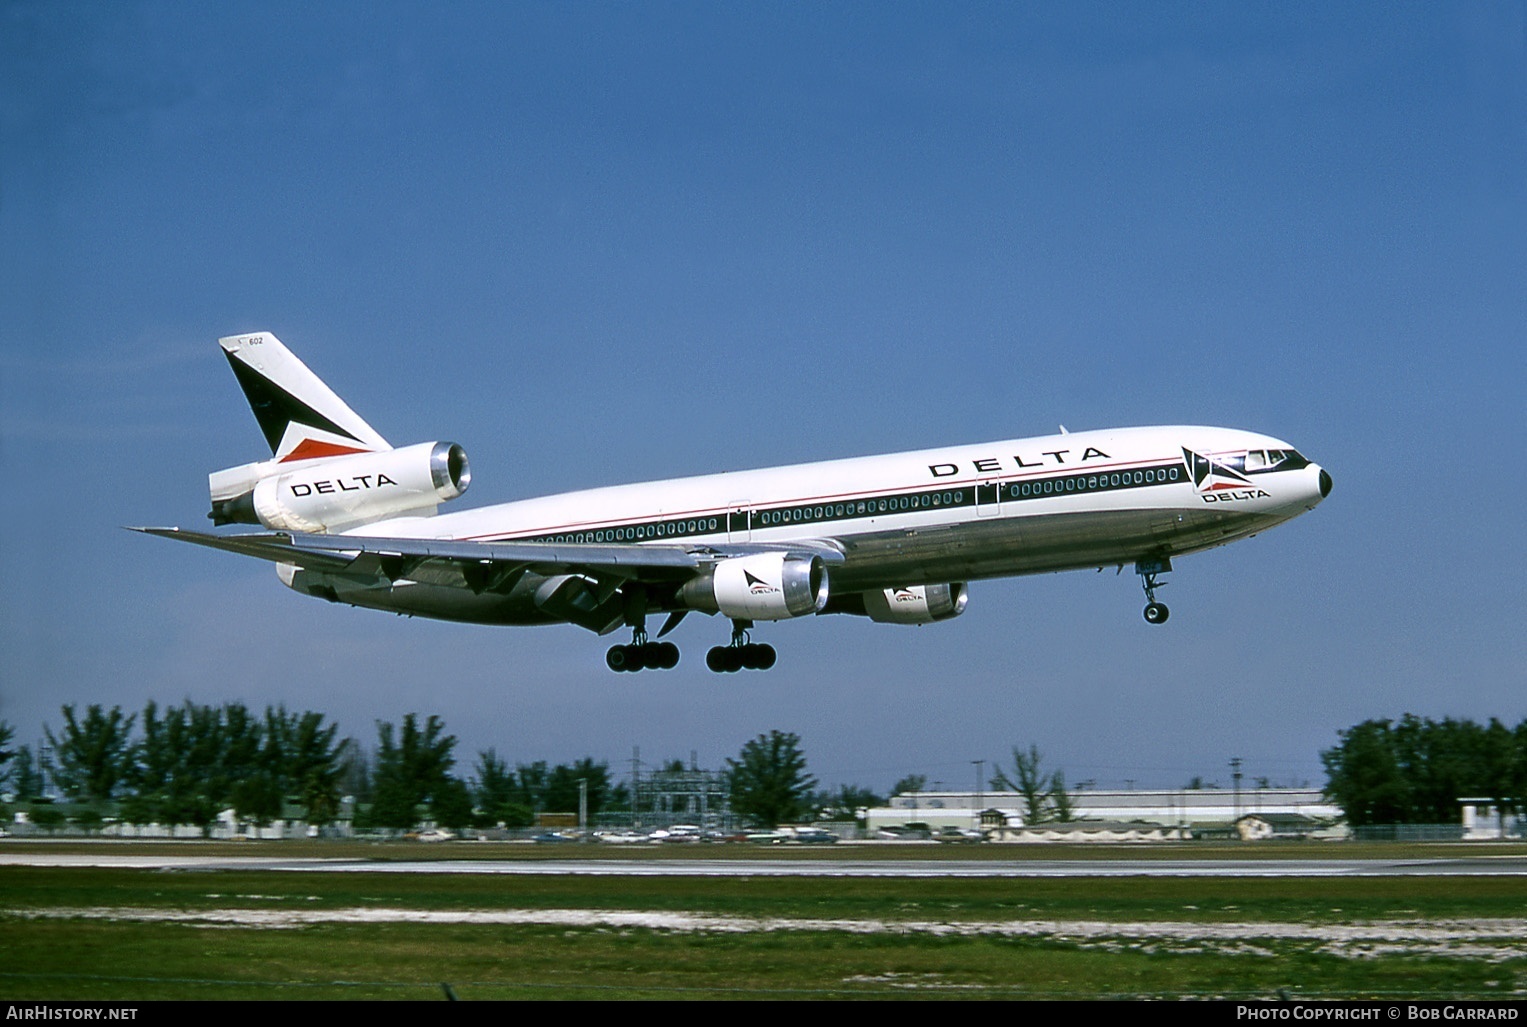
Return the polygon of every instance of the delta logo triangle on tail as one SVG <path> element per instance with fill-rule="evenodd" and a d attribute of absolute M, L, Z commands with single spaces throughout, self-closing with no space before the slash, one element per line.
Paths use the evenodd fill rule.
<path fill-rule="evenodd" d="M 225 355 L 273 453 L 278 451 L 289 426 L 296 423 L 354 441 L 359 452 L 368 449 L 355 435 L 309 404 L 246 363 L 231 351 Z"/>
<path fill-rule="evenodd" d="M 1196 489 L 1201 493 L 1254 487 L 1253 483 L 1238 471 L 1209 457 L 1184 448 L 1182 451 Z"/>
<path fill-rule="evenodd" d="M 277 462 L 286 463 L 391 450 L 391 446 L 271 333 L 260 332 L 223 338 L 218 341 Z"/>
<path fill-rule="evenodd" d="M 301 437 L 290 451 L 278 457 L 278 461 L 283 463 L 368 452 L 368 450 L 354 446 L 343 445 L 309 437 Z"/>

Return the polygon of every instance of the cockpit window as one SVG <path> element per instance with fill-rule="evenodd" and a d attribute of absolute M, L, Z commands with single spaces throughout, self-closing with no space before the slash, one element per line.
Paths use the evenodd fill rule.
<path fill-rule="evenodd" d="M 1288 458 L 1289 451 L 1283 450 L 1254 450 L 1248 452 L 1245 464 L 1245 470 L 1252 471 L 1275 468 Z"/>
<path fill-rule="evenodd" d="M 1270 450 L 1250 450 L 1244 458 L 1244 472 L 1253 473 L 1272 470 L 1294 470 L 1307 466 L 1308 462 L 1296 451 L 1281 449 Z"/>

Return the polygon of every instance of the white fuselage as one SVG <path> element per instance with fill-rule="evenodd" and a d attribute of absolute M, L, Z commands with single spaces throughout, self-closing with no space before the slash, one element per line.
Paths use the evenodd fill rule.
<path fill-rule="evenodd" d="M 1330 489 L 1330 477 L 1279 439 L 1242 430 L 1206 427 L 1145 427 L 1094 431 L 736 472 L 586 490 L 427 517 L 394 518 L 348 532 L 366 536 L 484 541 L 545 541 L 574 544 L 627 543 L 666 545 L 789 548 L 833 554 L 830 576 L 834 594 L 1169 559 L 1245 537 L 1313 508 Z M 523 596 L 477 597 L 404 589 L 372 597 L 346 596 L 347 601 L 438 616 L 516 624 L 545 620 L 526 602 Z"/>

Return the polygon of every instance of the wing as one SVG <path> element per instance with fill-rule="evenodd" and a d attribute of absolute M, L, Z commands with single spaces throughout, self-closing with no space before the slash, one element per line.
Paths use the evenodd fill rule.
<path fill-rule="evenodd" d="M 381 572 L 391 579 L 431 580 L 433 569 L 475 570 L 481 573 L 467 575 L 469 586 L 480 593 L 489 585 L 475 585 L 472 578 L 501 576 L 527 570 L 546 575 L 573 574 L 628 580 L 683 581 L 699 570 L 702 559 L 680 547 L 636 544 L 572 545 L 435 540 L 283 532 L 221 536 L 177 528 L 132 528 L 132 530 L 327 573 Z M 453 573 L 451 581 L 458 584 L 461 579 Z"/>
<path fill-rule="evenodd" d="M 228 535 L 217 535 L 174 528 L 136 527 L 136 531 L 346 578 L 359 584 L 410 581 L 483 593 L 508 594 L 525 574 L 576 579 L 575 590 L 590 602 L 552 602 L 557 615 L 602 634 L 620 623 L 623 594 L 640 592 L 644 586 L 671 592 L 718 561 L 737 556 L 784 551 L 817 556 L 830 565 L 845 562 L 842 551 L 826 540 L 793 541 L 786 546 L 754 544 L 720 545 L 635 544 L 563 544 L 520 542 L 489 542 L 280 532 Z"/>

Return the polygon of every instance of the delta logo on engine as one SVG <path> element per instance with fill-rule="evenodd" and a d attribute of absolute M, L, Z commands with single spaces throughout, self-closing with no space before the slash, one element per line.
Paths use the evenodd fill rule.
<path fill-rule="evenodd" d="M 745 579 L 750 595 L 763 595 L 778 594 L 780 589 L 757 577 L 749 571 L 743 569 Z"/>

